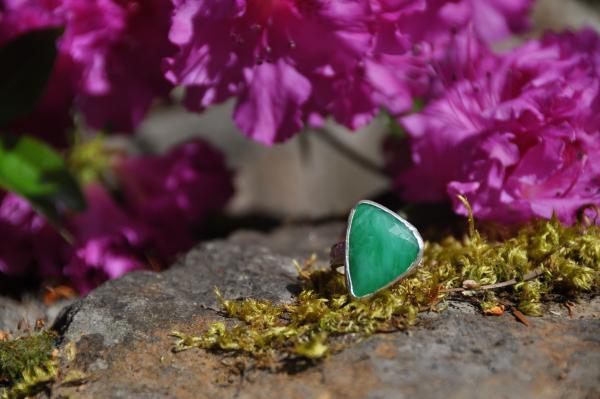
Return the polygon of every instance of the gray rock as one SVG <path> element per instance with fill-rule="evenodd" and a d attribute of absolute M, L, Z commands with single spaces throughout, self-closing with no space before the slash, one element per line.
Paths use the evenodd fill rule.
<path fill-rule="evenodd" d="M 231 374 L 222 355 L 195 350 L 175 354 L 170 351 L 173 341 L 168 334 L 173 330 L 196 333 L 213 321 L 222 320 L 212 288 L 218 286 L 228 298 L 255 297 L 287 302 L 296 288 L 293 258 L 304 259 L 314 252 L 326 263 L 326 248 L 337 239 L 341 224 L 314 227 L 284 228 L 269 236 L 253 233 L 238 233 L 229 240 L 202 244 L 191 251 L 171 269 L 161 274 L 147 272 L 135 273 L 103 285 L 66 311 L 57 323 L 64 337 L 63 346 L 75 345 L 75 359 L 63 366 L 62 375 L 67 376 L 75 370 L 86 375 L 84 384 L 57 383 L 52 390 L 53 397 L 116 398 L 236 398 L 298 397 L 321 398 L 595 398 L 600 396 L 600 300 L 594 299 L 578 306 L 572 319 L 557 308 L 545 318 L 530 318 L 530 328 L 520 324 L 511 316 L 485 317 L 467 303 L 455 302 L 444 312 L 423 314 L 417 326 L 404 332 L 373 336 L 314 366 L 296 373 L 274 373 L 250 370 L 240 376 Z"/>
<path fill-rule="evenodd" d="M 45 316 L 43 308 L 41 304 L 29 298 L 19 301 L 5 297 L 0 297 L 0 330 L 11 333 L 13 335 L 18 333 L 18 325 L 25 323 L 30 326 L 34 326 L 37 319 L 44 318 Z"/>
<path fill-rule="evenodd" d="M 65 312 L 58 321 L 59 328 L 64 329 L 64 337 L 69 341 L 76 341 L 91 333 L 101 336 L 105 346 L 109 347 L 138 339 L 147 339 L 153 331 L 164 329 L 169 326 L 216 314 L 218 303 L 213 289 L 219 288 L 226 298 L 257 297 L 286 302 L 292 298 L 290 287 L 294 285 L 296 274 L 292 258 L 276 254 L 263 247 L 252 245 L 243 245 L 222 241 L 204 244 L 192 250 L 169 270 L 163 273 L 145 272 L 134 272 L 120 279 L 107 282 Z"/>
<path fill-rule="evenodd" d="M 0 296 L 0 330 L 8 333 L 12 336 L 18 336 L 24 333 L 29 329 L 33 329 L 37 320 L 42 320 L 48 325 L 52 324 L 62 309 L 71 304 L 74 300 L 62 300 L 55 303 L 50 306 L 46 306 L 38 297 L 32 295 L 28 295 L 20 300 L 17 300 L 7 297 Z"/>

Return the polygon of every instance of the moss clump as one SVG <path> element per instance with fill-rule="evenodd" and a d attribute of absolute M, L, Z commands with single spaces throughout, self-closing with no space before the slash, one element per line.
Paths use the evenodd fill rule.
<path fill-rule="evenodd" d="M 470 232 L 463 240 L 450 237 L 436 243 L 426 243 L 423 264 L 413 275 L 367 301 L 353 301 L 347 296 L 343 276 L 335 271 L 314 269 L 315 258 L 302 267 L 298 266 L 302 290 L 293 303 L 278 304 L 263 300 L 249 299 L 234 301 L 223 299 L 217 289 L 217 295 L 227 316 L 237 320 L 230 324 L 214 323 L 202 334 L 195 336 L 174 332 L 176 339 L 175 350 L 184 350 L 192 347 L 228 351 L 254 361 L 256 366 L 275 369 L 290 361 L 322 358 L 329 353 L 339 351 L 350 342 L 378 332 L 387 332 L 404 328 L 414 323 L 419 312 L 444 309 L 444 300 L 452 295 L 466 295 L 484 311 L 506 305 L 514 306 L 527 315 L 542 315 L 542 300 L 549 294 L 558 293 L 566 297 L 573 297 L 578 293 L 597 289 L 600 278 L 600 226 L 579 224 L 568 228 L 555 219 L 534 222 L 521 228 L 514 237 L 501 241 L 491 241 L 481 236 L 470 219 Z M 486 291 L 475 288 L 515 280 L 509 285 Z M 458 293 L 451 291 L 464 285 L 470 286 L 470 291 Z"/>
<path fill-rule="evenodd" d="M 56 335 L 50 332 L 41 332 L 33 335 L 0 342 L 0 382 L 7 386 L 0 389 L 0 398 L 19 398 L 33 395 L 45 389 L 49 383 L 55 379 L 58 373 L 55 344 Z"/>

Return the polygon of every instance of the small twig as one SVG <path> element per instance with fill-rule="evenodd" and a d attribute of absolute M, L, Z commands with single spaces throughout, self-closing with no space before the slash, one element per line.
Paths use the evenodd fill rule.
<path fill-rule="evenodd" d="M 475 226 L 475 220 L 474 220 L 472 208 L 468 200 L 465 196 L 461 195 L 457 195 L 457 197 L 463 204 L 467 210 L 468 214 L 469 237 L 472 239 L 475 239 L 475 237 L 479 237 L 479 235 Z"/>
<path fill-rule="evenodd" d="M 373 161 L 367 158 L 334 136 L 331 132 L 324 128 L 315 129 L 315 136 L 320 138 L 341 154 L 345 156 L 365 169 L 373 173 L 384 177 L 389 178 L 390 174 L 382 167 Z"/>
<path fill-rule="evenodd" d="M 536 278 L 543 274 L 543 268 L 538 268 L 524 275 L 522 280 L 513 279 L 498 283 L 489 285 L 481 286 L 477 288 L 454 288 L 442 290 L 439 292 L 446 293 L 458 292 L 469 291 L 475 291 L 490 290 L 509 286 L 514 285 L 522 281 L 528 281 Z"/>

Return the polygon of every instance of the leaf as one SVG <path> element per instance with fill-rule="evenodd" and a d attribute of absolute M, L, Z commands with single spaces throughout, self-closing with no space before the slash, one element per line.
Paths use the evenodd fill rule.
<path fill-rule="evenodd" d="M 51 148 L 38 140 L 25 136 L 17 138 L 6 135 L 0 137 L 0 186 L 5 189 L 14 192 L 28 200 L 34 208 L 48 218 L 51 223 L 59 224 L 59 209 L 64 208 L 82 212 L 85 208 L 85 200 L 76 180 L 70 173 L 62 157 Z"/>
<path fill-rule="evenodd" d="M 32 112 L 43 93 L 52 71 L 57 54 L 56 42 L 62 33 L 62 28 L 49 28 L 30 32 L 21 35 L 0 48 L 0 127 L 4 127 L 11 122 Z"/>
<path fill-rule="evenodd" d="M 76 297 L 77 295 L 76 291 L 72 287 L 65 285 L 60 285 L 53 287 L 46 287 L 47 292 L 43 295 L 43 301 L 46 306 L 50 306 L 61 300 L 66 299 L 71 299 Z"/>
<path fill-rule="evenodd" d="M 505 307 L 500 304 L 484 309 L 484 311 L 483 311 L 485 315 L 494 316 L 500 316 L 504 313 Z"/>

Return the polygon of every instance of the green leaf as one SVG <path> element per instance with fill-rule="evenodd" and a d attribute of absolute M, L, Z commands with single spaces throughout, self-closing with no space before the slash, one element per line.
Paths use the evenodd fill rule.
<path fill-rule="evenodd" d="M 0 186 L 5 189 L 14 192 L 28 200 L 34 208 L 44 215 L 54 224 L 59 224 L 60 209 L 66 208 L 76 211 L 83 211 L 85 207 L 85 200 L 76 180 L 67 169 L 64 159 L 50 147 L 35 139 L 25 136 L 17 138 L 6 135 L 0 138 Z"/>
<path fill-rule="evenodd" d="M 4 127 L 11 122 L 32 112 L 43 93 L 53 68 L 57 53 L 56 41 L 62 33 L 62 29 L 52 28 L 33 31 L 21 35 L 0 48 L 0 127 Z"/>

